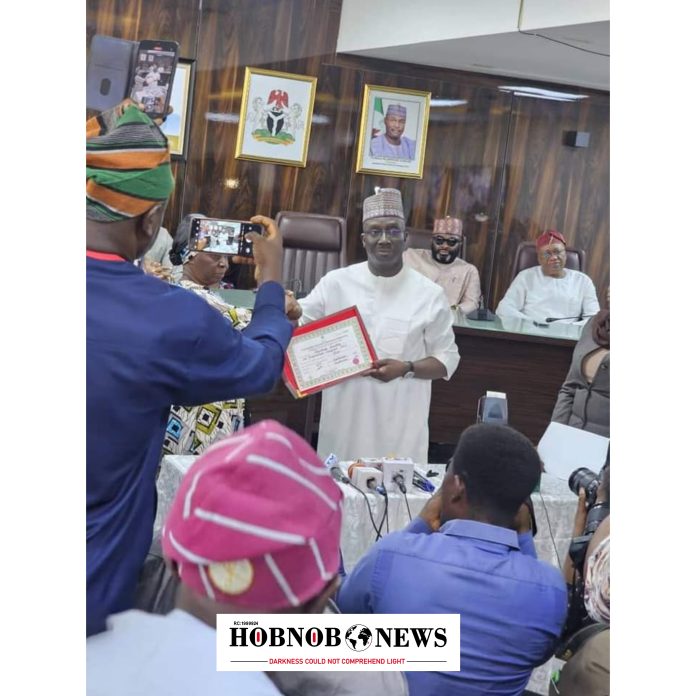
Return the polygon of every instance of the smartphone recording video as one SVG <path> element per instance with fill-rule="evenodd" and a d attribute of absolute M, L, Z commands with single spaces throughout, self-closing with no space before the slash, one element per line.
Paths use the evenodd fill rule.
<path fill-rule="evenodd" d="M 190 251 L 202 251 L 253 258 L 253 244 L 245 239 L 245 235 L 251 232 L 264 233 L 261 225 L 242 221 L 211 219 L 197 219 L 192 220 L 189 242 Z"/>
<path fill-rule="evenodd" d="M 143 105 L 145 112 L 153 119 L 166 117 L 178 59 L 178 43 L 174 42 L 152 41 L 141 41 L 138 48 L 132 88 L 130 96 L 132 100 Z"/>

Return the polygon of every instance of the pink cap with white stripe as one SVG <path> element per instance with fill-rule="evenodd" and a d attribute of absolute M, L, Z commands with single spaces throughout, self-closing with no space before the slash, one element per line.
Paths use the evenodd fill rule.
<path fill-rule="evenodd" d="M 339 545 L 342 507 L 342 492 L 312 448 L 294 432 L 274 421 L 266 420 L 214 444 L 199 458 L 184 476 L 164 526 L 162 543 L 165 555 L 177 563 L 182 582 L 201 594 L 215 600 L 261 610 L 273 610 L 300 605 L 318 595 L 336 574 L 339 566 Z"/>

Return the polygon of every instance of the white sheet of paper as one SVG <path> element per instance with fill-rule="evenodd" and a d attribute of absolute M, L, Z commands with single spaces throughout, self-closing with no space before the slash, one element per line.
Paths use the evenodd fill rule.
<path fill-rule="evenodd" d="M 547 428 L 538 445 L 537 449 L 540 457 L 544 463 L 546 472 L 561 479 L 567 480 L 572 472 L 581 467 L 585 467 L 598 474 L 605 462 L 609 443 L 608 438 L 552 421 Z"/>

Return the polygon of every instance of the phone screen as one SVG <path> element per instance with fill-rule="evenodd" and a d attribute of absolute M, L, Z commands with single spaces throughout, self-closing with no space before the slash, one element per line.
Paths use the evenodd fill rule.
<path fill-rule="evenodd" d="M 261 225 L 238 221 L 214 219 L 203 219 L 197 218 L 192 221 L 189 245 L 191 251 L 203 251 L 215 253 L 252 257 L 253 253 L 252 243 L 243 238 L 248 232 L 255 232 L 262 233 L 263 229 Z"/>
<path fill-rule="evenodd" d="M 160 117 L 165 115 L 165 111 L 168 105 L 168 97 L 171 85 L 174 79 L 177 59 L 177 53 L 171 45 L 164 44 L 159 45 L 155 42 L 141 42 L 137 55 L 137 59 L 134 73 L 133 86 L 130 97 L 134 101 L 142 104 L 146 113 L 152 117 Z"/>

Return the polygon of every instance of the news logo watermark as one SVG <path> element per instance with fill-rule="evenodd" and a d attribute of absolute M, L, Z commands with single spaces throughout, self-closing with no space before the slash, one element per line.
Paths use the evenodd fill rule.
<path fill-rule="evenodd" d="M 244 614 L 218 614 L 217 619 L 217 671 L 321 671 L 333 668 L 342 671 L 460 671 L 460 618 L 458 614 Z"/>

